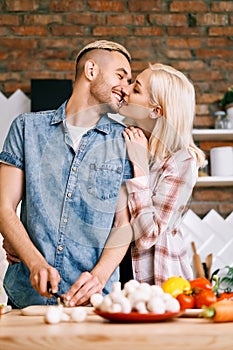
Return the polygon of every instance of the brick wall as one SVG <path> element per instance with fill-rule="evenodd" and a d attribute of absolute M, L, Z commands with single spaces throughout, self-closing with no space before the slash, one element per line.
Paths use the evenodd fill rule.
<path fill-rule="evenodd" d="M 197 95 L 197 109 L 195 127 L 210 128 L 214 126 L 213 112 L 219 108 L 218 102 L 225 90 L 233 83 L 233 51 L 232 47 L 233 27 L 233 1 L 227 1 L 195 0 L 191 1 L 135 0 L 104 1 L 86 0 L 81 1 L 75 0 L 0 0 L 0 90 L 8 96 L 18 88 L 22 90 L 30 96 L 30 79 L 43 78 L 74 79 L 74 60 L 77 52 L 86 44 L 95 39 L 104 38 L 120 42 L 128 48 L 132 55 L 133 61 L 132 65 L 133 75 L 146 67 L 148 62 L 153 62 L 157 61 L 169 64 L 181 70 L 193 80 Z M 226 217 L 233 209 L 232 188 L 194 189 L 192 208 L 201 215 L 205 215 L 212 207 Z M 233 145 L 233 141 L 226 144 Z"/>

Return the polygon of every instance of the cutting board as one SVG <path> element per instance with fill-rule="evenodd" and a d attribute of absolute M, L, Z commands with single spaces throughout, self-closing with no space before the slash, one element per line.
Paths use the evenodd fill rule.
<path fill-rule="evenodd" d="M 50 305 L 33 305 L 29 306 L 20 310 L 22 315 L 27 316 L 44 316 L 49 306 Z M 82 307 L 82 308 L 86 309 L 88 315 L 94 315 L 94 311 L 93 313 L 94 308 L 93 307 L 85 306 L 79 306 L 77 307 L 63 307 L 63 312 L 69 315 L 74 309 Z"/>

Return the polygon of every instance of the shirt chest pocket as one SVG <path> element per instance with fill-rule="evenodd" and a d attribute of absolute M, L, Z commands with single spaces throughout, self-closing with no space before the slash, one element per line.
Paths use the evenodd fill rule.
<path fill-rule="evenodd" d="M 101 200 L 112 199 L 110 198 L 118 197 L 120 187 L 122 179 L 122 172 L 123 170 L 121 165 L 109 164 L 102 164 L 92 163 L 89 168 L 88 187 L 88 192 L 97 198 Z"/>

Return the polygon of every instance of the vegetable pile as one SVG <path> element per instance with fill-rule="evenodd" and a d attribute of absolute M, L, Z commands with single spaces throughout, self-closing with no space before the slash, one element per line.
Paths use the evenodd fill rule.
<path fill-rule="evenodd" d="M 159 286 L 154 285 L 150 285 L 146 283 L 140 283 L 135 280 L 131 280 L 126 283 L 125 284 L 123 289 L 121 289 L 121 283 L 117 282 L 113 284 L 111 293 L 110 293 L 104 297 L 99 294 L 93 294 L 90 300 L 92 305 L 97 309 L 103 312 L 118 313 L 124 313 L 137 312 L 143 314 L 148 313 L 163 314 L 169 312 L 176 313 L 180 311 L 180 306 L 178 300 L 169 293 L 164 292 L 164 290 Z"/>
<path fill-rule="evenodd" d="M 179 301 L 181 310 L 190 309 L 196 308 L 197 309 L 212 307 L 211 311 L 205 310 L 204 317 L 208 314 L 209 315 L 214 313 L 213 309 L 213 305 L 221 308 L 225 308 L 225 304 L 223 307 L 223 303 L 219 304 L 220 301 L 231 301 L 231 303 L 226 303 L 229 308 L 233 303 L 233 267 L 226 266 L 223 270 L 224 270 L 224 274 L 221 276 L 217 274 L 220 270 L 217 270 L 210 281 L 204 277 L 200 277 L 190 281 L 185 280 L 181 277 L 173 276 L 163 283 L 162 288 L 169 293 L 174 296 Z"/>

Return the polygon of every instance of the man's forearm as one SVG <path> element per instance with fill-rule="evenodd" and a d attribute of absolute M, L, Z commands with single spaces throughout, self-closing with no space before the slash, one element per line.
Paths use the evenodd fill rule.
<path fill-rule="evenodd" d="M 20 259 L 24 262 L 27 267 L 31 270 L 35 264 L 39 262 L 43 262 L 44 258 L 34 245 L 30 239 L 22 223 L 16 214 L 13 209 L 8 208 L 4 208 L 6 209 L 1 208 L 0 219 L 0 231 L 3 237 L 8 241 L 15 251 Z"/>

